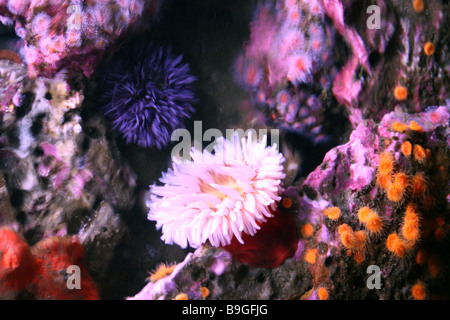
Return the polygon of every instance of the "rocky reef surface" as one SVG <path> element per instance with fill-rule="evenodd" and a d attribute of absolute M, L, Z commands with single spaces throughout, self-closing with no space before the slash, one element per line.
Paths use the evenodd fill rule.
<path fill-rule="evenodd" d="M 60 24 L 56 24 L 55 1 L 0 1 L 0 299 L 293 299 L 449 299 L 450 166 L 449 27 L 450 6 L 446 1 L 361 1 L 317 0 L 240 1 L 235 3 L 192 1 L 63 1 Z M 207 242 L 194 249 L 163 243 L 153 221 L 147 220 L 149 188 L 171 165 L 172 143 L 160 150 L 127 144 L 104 115 L 98 101 L 103 75 L 95 68 L 127 44 L 129 34 L 155 39 L 171 46 L 189 66 L 195 79 L 195 112 L 185 125 L 192 134 L 195 120 L 203 120 L 203 129 L 253 128 L 278 129 L 285 176 L 275 211 L 293 218 L 298 238 L 295 254 L 274 268 L 252 267 L 235 259 L 226 246 L 217 248 Z M 63 27 L 73 13 L 65 9 L 80 3 L 82 17 L 95 16 L 77 38 L 76 30 Z M 67 287 L 71 265 L 80 266 L 82 290 L 75 292 Z M 375 5 L 379 8 L 381 28 L 368 28 L 368 6 Z M 155 80 L 155 91 L 168 83 L 163 76 Z M 30 2 L 28 9 L 18 6 Z"/>
<path fill-rule="evenodd" d="M 351 134 L 348 142 L 329 151 L 321 164 L 300 185 L 288 187 L 282 197 L 291 199 L 295 207 L 289 208 L 295 218 L 300 236 L 297 253 L 276 269 L 250 268 L 246 265 L 233 260 L 228 252 L 206 245 L 202 246 L 160 279 L 152 281 L 139 293 L 130 299 L 174 299 L 181 293 L 192 299 L 322 299 L 325 291 L 330 299 L 415 299 L 416 284 L 423 286 L 426 298 L 448 299 L 448 250 L 449 246 L 447 214 L 449 210 L 448 192 L 449 140 L 449 106 L 440 106 L 423 113 L 411 114 L 395 111 L 384 116 L 379 125 L 370 120 L 360 124 Z M 392 153 L 392 176 L 395 184 L 395 175 L 405 173 L 407 177 L 400 200 L 394 197 L 377 182 L 383 163 L 380 159 L 385 152 Z M 403 153 L 405 141 L 430 151 L 423 154 L 417 152 Z M 406 214 L 412 204 L 419 217 L 416 225 L 407 221 Z M 369 208 L 375 214 L 368 223 L 362 216 L 363 208 Z M 373 270 L 379 270 L 379 285 L 371 277 Z M 389 239 L 398 234 L 400 240 L 392 246 Z M 402 132 L 393 129 L 399 122 L 406 127 Z M 208 288 L 210 295 L 202 296 L 203 288 Z M 420 126 L 420 130 L 414 127 L 414 121 Z M 417 238 L 411 238 L 414 232 L 418 233 Z M 418 183 L 418 176 L 425 178 Z M 404 227 L 409 222 L 410 229 Z"/>

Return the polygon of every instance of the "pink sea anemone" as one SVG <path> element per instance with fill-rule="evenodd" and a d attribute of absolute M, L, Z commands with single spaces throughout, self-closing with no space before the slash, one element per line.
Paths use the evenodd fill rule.
<path fill-rule="evenodd" d="M 247 66 L 246 65 L 246 69 L 244 73 L 244 77 L 242 80 L 243 84 L 251 88 L 256 88 L 260 82 L 263 76 L 262 74 L 262 70 L 260 69 L 258 65 L 253 63 Z"/>
<path fill-rule="evenodd" d="M 290 28 L 285 28 L 280 37 L 280 45 L 276 48 L 282 56 L 286 56 L 291 55 L 302 50 L 305 45 L 305 41 L 304 36 L 299 30 Z"/>
<path fill-rule="evenodd" d="M 283 189 L 281 180 L 285 177 L 282 165 L 284 158 L 275 145 L 266 147 L 266 135 L 260 141 L 252 141 L 251 130 L 249 136 L 240 140 L 236 132 L 230 141 L 220 137 L 214 147 L 214 154 L 206 150 L 202 152 L 195 149 L 191 151 L 192 162 L 173 159 L 173 167 L 159 179 L 164 186 L 151 185 L 151 198 L 146 202 L 150 210 L 148 218 L 155 221 L 157 228 L 162 228 L 162 239 L 169 244 L 175 243 L 184 248 L 188 245 L 195 248 L 208 241 L 212 246 L 221 247 L 238 244 L 245 247 L 245 239 L 259 233 L 261 227 L 273 221 L 279 222 L 277 207 L 277 202 Z M 253 242 L 251 252 L 259 252 L 258 255 L 245 256 L 245 262 L 258 266 L 257 256 L 264 254 L 271 256 L 266 247 L 256 249 Z M 285 253 L 293 254 L 295 250 L 283 250 L 282 259 L 277 255 L 276 266 L 287 257 Z M 295 229 L 295 223 L 289 219 L 289 229 Z M 296 248 L 296 241 L 288 240 L 288 244 Z M 264 262 L 264 267 L 274 267 L 271 263 Z M 271 242 L 278 242 L 276 238 L 272 238 Z M 284 234 L 293 235 L 292 231 Z"/>
<path fill-rule="evenodd" d="M 306 82 L 308 76 L 311 72 L 312 64 L 312 60 L 309 54 L 305 52 L 303 52 L 289 58 L 289 67 L 287 75 L 288 80 L 296 84 L 302 82 Z"/>
<path fill-rule="evenodd" d="M 8 3 L 8 7 L 9 11 L 15 15 L 20 14 L 22 14 L 28 9 L 30 1 L 28 0 L 9 0 Z"/>
<path fill-rule="evenodd" d="M 78 29 L 68 29 L 65 34 L 66 43 L 68 47 L 78 47 L 80 46 L 82 42 L 81 31 Z"/>
<path fill-rule="evenodd" d="M 47 34 L 51 25 L 52 21 L 50 17 L 45 12 L 41 12 L 37 14 L 36 14 L 31 23 L 33 33 L 38 36 L 41 36 Z"/>

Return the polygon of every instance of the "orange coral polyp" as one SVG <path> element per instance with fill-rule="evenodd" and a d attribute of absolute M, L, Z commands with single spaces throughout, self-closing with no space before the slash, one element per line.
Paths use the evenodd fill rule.
<path fill-rule="evenodd" d="M 364 250 L 365 246 L 367 242 L 367 234 L 364 230 L 360 230 L 353 233 L 356 241 L 355 246 L 356 249 L 360 251 Z"/>
<path fill-rule="evenodd" d="M 305 254 L 304 260 L 307 262 L 311 264 L 315 264 L 317 255 L 317 249 L 309 249 Z"/>
<path fill-rule="evenodd" d="M 154 282 L 171 274 L 173 271 L 176 265 L 176 264 L 171 265 L 167 265 L 163 263 L 157 267 L 157 269 L 149 276 L 150 281 Z"/>
<path fill-rule="evenodd" d="M 403 132 L 407 130 L 409 125 L 401 123 L 397 121 L 396 121 L 391 124 L 391 129 L 397 132 Z"/>
<path fill-rule="evenodd" d="M 350 249 L 354 248 L 357 242 L 355 236 L 354 236 L 352 228 L 346 224 L 343 224 L 338 227 L 338 232 L 340 235 L 340 239 L 345 248 Z"/>
<path fill-rule="evenodd" d="M 349 249 L 354 248 L 356 244 L 356 240 L 353 234 L 353 233 L 346 232 L 346 233 L 341 234 L 340 237 L 341 241 L 344 246 L 345 247 Z"/>
<path fill-rule="evenodd" d="M 384 174 L 389 174 L 393 171 L 394 165 L 394 157 L 392 153 L 386 151 L 379 155 L 379 162 L 378 169 L 379 173 Z"/>
<path fill-rule="evenodd" d="M 416 263 L 418 264 L 422 264 L 426 262 L 426 254 L 424 250 L 425 249 L 422 249 L 418 250 L 416 257 Z"/>
<path fill-rule="evenodd" d="M 206 287 L 204 287 L 204 286 L 200 288 L 200 291 L 202 298 L 206 299 L 210 294 L 210 290 Z"/>
<path fill-rule="evenodd" d="M 418 173 L 412 178 L 411 183 L 411 194 L 412 198 L 420 198 L 424 196 L 427 188 L 426 181 L 425 177 L 423 173 Z"/>
<path fill-rule="evenodd" d="M 387 195 L 388 199 L 394 202 L 398 202 L 402 200 L 405 194 L 407 189 L 409 186 L 409 180 L 407 175 L 401 172 L 395 174 L 393 184 L 389 187 L 387 191 Z"/>
<path fill-rule="evenodd" d="M 407 247 L 403 240 L 399 238 L 399 237 L 396 233 L 392 233 L 387 237 L 386 242 L 386 248 L 391 252 L 398 256 L 398 257 L 402 258 L 404 257 L 407 250 Z"/>
<path fill-rule="evenodd" d="M 377 177 L 376 182 L 379 188 L 383 190 L 387 190 L 392 184 L 392 176 L 390 173 L 386 174 L 378 173 L 376 179 Z"/>
<path fill-rule="evenodd" d="M 424 5 L 423 0 L 414 0 L 412 1 L 413 9 L 414 9 L 416 13 L 421 13 L 424 9 Z"/>
<path fill-rule="evenodd" d="M 422 127 L 414 120 L 412 120 L 409 125 L 410 130 L 415 131 L 422 132 Z"/>
<path fill-rule="evenodd" d="M 387 194 L 388 199 L 394 202 L 400 202 L 403 197 L 404 193 L 404 189 L 399 187 L 398 185 L 394 185 L 394 184 L 389 187 Z"/>
<path fill-rule="evenodd" d="M 381 232 L 383 227 L 383 223 L 381 217 L 373 210 L 368 207 L 364 207 L 360 208 L 357 214 L 359 220 L 366 228 L 370 233 L 374 233 L 377 234 Z"/>
<path fill-rule="evenodd" d="M 320 289 L 319 287 L 317 294 L 319 299 L 322 300 L 328 300 L 329 296 L 328 290 L 326 288 L 322 287 Z"/>
<path fill-rule="evenodd" d="M 371 219 L 369 218 L 373 215 L 373 211 L 368 207 L 363 207 L 359 209 L 357 215 L 358 218 L 361 223 L 366 223 Z"/>
<path fill-rule="evenodd" d="M 426 160 L 427 156 L 426 152 L 422 146 L 418 145 L 414 145 L 413 151 L 414 157 L 417 162 L 422 163 Z"/>
<path fill-rule="evenodd" d="M 291 199 L 287 197 L 282 199 L 281 204 L 284 208 L 288 209 L 291 208 L 293 203 Z"/>
<path fill-rule="evenodd" d="M 402 154 L 406 157 L 409 157 L 411 154 L 412 150 L 412 146 L 410 142 L 408 141 L 404 141 L 401 146 L 401 150 Z"/>
<path fill-rule="evenodd" d="M 302 226 L 301 231 L 301 232 L 304 238 L 308 238 L 312 236 L 314 232 L 314 228 L 312 224 L 310 223 L 306 223 Z"/>
<path fill-rule="evenodd" d="M 426 290 L 425 286 L 421 283 L 416 283 L 411 289 L 411 293 L 414 299 L 417 300 L 424 300 L 426 297 Z"/>
<path fill-rule="evenodd" d="M 336 220 L 340 217 L 341 213 L 341 211 L 339 207 L 329 207 L 331 208 L 326 208 L 323 212 L 324 215 L 328 217 L 328 218 L 332 220 Z"/>
<path fill-rule="evenodd" d="M 406 87 L 402 86 L 397 86 L 394 90 L 394 96 L 397 100 L 402 101 L 407 99 L 407 92 L 408 94 Z"/>
<path fill-rule="evenodd" d="M 403 221 L 402 232 L 402 236 L 405 240 L 409 241 L 413 244 L 420 239 L 420 219 L 419 215 L 416 210 L 415 206 L 411 204 L 408 204 Z"/>
<path fill-rule="evenodd" d="M 181 293 L 177 294 L 174 298 L 174 300 L 188 300 L 188 298 L 187 294 L 183 293 Z"/>
<path fill-rule="evenodd" d="M 404 173 L 400 172 L 394 175 L 394 184 L 398 184 L 405 188 L 407 188 L 409 184 L 409 180 L 407 175 Z"/>
<path fill-rule="evenodd" d="M 379 215 L 373 217 L 372 218 L 366 225 L 367 230 L 372 233 L 375 234 L 380 234 L 383 228 L 383 222 Z"/>
<path fill-rule="evenodd" d="M 431 42 L 426 42 L 423 49 L 424 49 L 424 53 L 428 56 L 429 56 L 433 55 L 435 51 L 435 47 L 433 43 Z"/>
<path fill-rule="evenodd" d="M 346 224 L 341 224 L 338 228 L 338 232 L 341 236 L 344 233 L 352 233 L 353 231 L 351 227 Z"/>
<path fill-rule="evenodd" d="M 354 259 L 357 264 L 359 264 L 363 262 L 365 258 L 365 254 L 364 251 L 358 250 L 354 253 Z"/>

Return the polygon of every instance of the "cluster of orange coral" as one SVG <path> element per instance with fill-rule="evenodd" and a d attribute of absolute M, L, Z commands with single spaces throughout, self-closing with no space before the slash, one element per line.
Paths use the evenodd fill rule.
<path fill-rule="evenodd" d="M 364 225 L 366 229 L 370 234 L 374 234 L 378 235 L 382 232 L 383 226 L 384 225 L 383 220 L 379 214 L 376 211 L 366 206 L 365 207 L 361 207 L 358 211 L 357 216 L 360 222 Z"/>
<path fill-rule="evenodd" d="M 401 172 L 394 173 L 394 168 L 395 164 L 394 159 L 394 155 L 388 151 L 384 151 L 379 157 L 379 162 L 376 182 L 380 189 L 385 190 L 387 195 L 388 199 L 394 202 L 400 202 L 403 200 L 410 183 L 408 177 L 405 173 Z M 404 146 L 406 147 L 402 147 L 402 151 L 406 151 L 403 153 L 407 153 L 408 146 Z"/>
<path fill-rule="evenodd" d="M 416 251 L 415 258 L 416 264 L 426 266 L 425 273 L 419 278 L 422 279 L 411 286 L 411 297 L 418 300 L 428 298 L 427 289 L 434 279 L 440 278 L 444 271 L 444 265 L 440 257 L 441 253 L 440 245 L 445 237 L 449 228 L 446 224 L 446 218 L 439 213 L 438 209 L 447 195 L 444 186 L 448 184 L 448 173 L 449 159 L 447 146 L 433 146 L 433 152 L 422 143 L 427 140 L 427 135 L 418 121 L 411 121 L 408 125 L 397 121 L 391 124 L 391 128 L 394 132 L 398 132 L 400 157 L 398 163 L 393 161 L 394 155 L 386 156 L 387 150 L 380 157 L 380 163 L 377 176 L 377 184 L 380 189 L 385 191 L 386 196 L 394 205 L 393 209 L 401 214 L 399 224 L 393 225 L 396 229 L 391 231 L 388 235 L 385 242 L 386 249 L 399 258 L 411 257 Z M 386 171 L 390 173 L 391 181 L 387 178 L 383 180 L 383 175 Z M 424 50 L 431 49 L 428 53 L 432 54 L 433 47 L 429 44 Z"/>
<path fill-rule="evenodd" d="M 387 198 L 391 201 L 397 203 L 401 203 L 405 198 L 410 188 L 411 190 L 411 197 L 416 198 L 423 197 L 426 190 L 426 180 L 424 174 L 419 172 L 411 178 L 405 173 L 400 171 L 394 174 L 395 161 L 394 156 L 390 151 L 385 151 L 379 155 L 379 162 L 376 181 L 377 185 L 381 190 L 385 190 Z M 427 159 L 431 157 L 431 151 L 422 147 L 421 145 L 417 144 L 412 145 L 410 141 L 406 140 L 401 144 L 400 149 L 401 153 L 404 157 L 408 158 L 412 155 L 415 161 L 419 164 L 424 164 Z M 417 123 L 416 121 L 412 120 L 409 125 L 396 121 L 391 124 L 391 129 L 397 132 L 404 132 L 409 129 L 412 132 L 422 132 L 422 126 Z"/>
<path fill-rule="evenodd" d="M 341 224 L 338 228 L 338 232 L 340 236 L 340 240 L 344 247 L 348 249 L 348 256 L 353 254 L 354 259 L 358 264 L 365 260 L 365 250 L 367 239 L 367 233 L 363 230 L 353 231 L 351 227 L 346 224 Z"/>
<path fill-rule="evenodd" d="M 420 239 L 420 216 L 415 205 L 411 203 L 409 203 L 406 208 L 405 214 L 403 218 L 401 229 L 401 236 L 394 232 L 389 235 L 386 240 L 386 248 L 397 256 L 403 258 L 414 246 Z"/>
<path fill-rule="evenodd" d="M 422 126 L 414 120 L 413 120 L 408 124 L 397 121 L 392 122 L 391 127 L 392 130 L 396 132 L 404 132 L 409 129 L 409 130 L 414 131 L 422 132 Z"/>
<path fill-rule="evenodd" d="M 407 250 L 407 243 L 400 238 L 397 233 L 392 233 L 387 237 L 386 242 L 386 246 L 389 251 L 395 253 L 398 257 L 402 258 L 404 257 Z"/>
<path fill-rule="evenodd" d="M 409 186 L 409 180 L 408 176 L 404 173 L 403 172 L 399 172 L 394 175 L 394 176 L 392 184 L 388 186 L 386 196 L 387 194 L 388 199 L 394 202 L 400 202 L 403 200 L 407 190 Z"/>

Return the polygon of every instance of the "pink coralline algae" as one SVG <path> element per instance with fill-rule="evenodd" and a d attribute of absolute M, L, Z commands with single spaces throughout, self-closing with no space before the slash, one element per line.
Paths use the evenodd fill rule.
<path fill-rule="evenodd" d="M 82 198 L 82 190 L 86 183 L 90 181 L 93 177 L 92 171 L 85 169 L 71 168 L 70 164 L 63 159 L 55 146 L 47 142 L 43 142 L 40 146 L 43 152 L 42 161 L 38 166 L 37 171 L 40 177 L 47 178 L 52 181 L 52 186 L 56 192 L 67 192 L 78 198 Z"/>
<path fill-rule="evenodd" d="M 105 53 L 105 49 L 109 47 L 120 37 L 147 17 L 155 16 L 159 5 L 159 1 L 124 0 L 118 1 L 82 1 L 76 0 L 66 1 L 50 0 L 36 1 L 8 0 L 0 4 L 0 16 L 11 20 L 15 25 L 16 34 L 25 41 L 23 52 L 23 58 L 27 65 L 29 76 L 33 78 L 40 75 L 50 77 L 62 69 L 68 69 L 82 71 L 85 76 L 89 77 Z"/>

